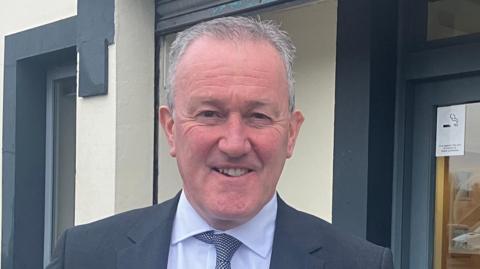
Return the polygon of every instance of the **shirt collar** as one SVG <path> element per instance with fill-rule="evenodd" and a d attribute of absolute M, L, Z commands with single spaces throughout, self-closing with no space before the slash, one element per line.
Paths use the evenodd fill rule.
<path fill-rule="evenodd" d="M 267 257 L 272 248 L 275 226 L 275 222 L 277 211 L 277 197 L 275 194 L 272 198 L 253 218 L 244 224 L 226 231 L 217 231 L 213 228 L 199 215 L 186 198 L 184 192 L 182 191 L 178 204 L 173 226 L 171 244 L 174 245 L 195 235 L 206 231 L 213 230 L 217 232 L 222 232 L 233 236 L 242 242 L 244 245 L 263 258 Z"/>

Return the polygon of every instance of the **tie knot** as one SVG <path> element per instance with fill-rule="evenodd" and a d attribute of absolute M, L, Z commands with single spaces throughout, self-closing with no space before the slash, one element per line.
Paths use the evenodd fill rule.
<path fill-rule="evenodd" d="M 234 237 L 224 233 L 216 234 L 212 231 L 206 231 L 208 232 L 201 233 L 194 236 L 197 239 L 206 243 L 214 245 L 216 250 L 217 264 L 222 263 L 228 263 L 229 265 L 231 259 L 236 251 L 240 246 L 242 244 L 239 240 Z"/>

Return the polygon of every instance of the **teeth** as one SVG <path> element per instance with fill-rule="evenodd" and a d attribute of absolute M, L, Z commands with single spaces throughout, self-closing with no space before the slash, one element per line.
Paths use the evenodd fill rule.
<path fill-rule="evenodd" d="M 249 170 L 248 169 L 238 168 L 218 168 L 218 171 L 223 174 L 230 176 L 235 177 L 241 176 L 249 172 Z"/>

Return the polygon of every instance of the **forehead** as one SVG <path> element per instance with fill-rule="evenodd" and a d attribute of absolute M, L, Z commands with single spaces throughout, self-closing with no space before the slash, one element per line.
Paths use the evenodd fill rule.
<path fill-rule="evenodd" d="M 269 42 L 262 40 L 246 40 L 240 41 L 222 40 L 210 37 L 201 37 L 190 44 L 178 63 L 176 70 L 175 77 L 176 90 L 187 89 L 191 90 L 205 86 L 211 85 L 224 86 L 243 86 L 242 90 L 251 87 L 270 88 L 274 88 L 279 91 L 284 91 L 288 94 L 288 85 L 285 67 L 281 57 L 278 52 Z"/>
<path fill-rule="evenodd" d="M 235 41 L 226 39 L 220 39 L 208 36 L 204 36 L 197 39 L 190 44 L 179 60 L 177 67 L 177 73 L 183 69 L 200 65 L 210 64 L 214 65 L 233 66 L 238 69 L 242 67 L 245 68 L 260 68 L 280 70 L 285 71 L 284 63 L 277 50 L 268 42 L 264 40 L 258 40 L 248 39 Z"/>

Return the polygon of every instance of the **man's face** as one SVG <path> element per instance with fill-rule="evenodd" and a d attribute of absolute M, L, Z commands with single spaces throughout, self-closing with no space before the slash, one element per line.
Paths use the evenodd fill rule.
<path fill-rule="evenodd" d="M 225 230 L 235 227 L 246 222 L 258 213 L 261 209 L 273 196 L 286 159 L 292 155 L 294 146 L 303 118 L 299 111 L 289 112 L 288 86 L 285 69 L 278 52 L 266 41 L 252 41 L 232 42 L 203 36 L 191 44 L 178 64 L 175 78 L 174 113 L 166 107 L 160 108 L 160 119 L 170 145 L 170 154 L 175 157 L 183 180 L 183 186 L 186 197 L 199 214 L 214 228 Z"/>

